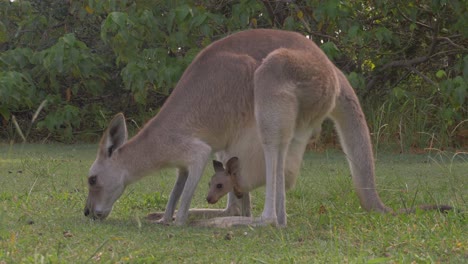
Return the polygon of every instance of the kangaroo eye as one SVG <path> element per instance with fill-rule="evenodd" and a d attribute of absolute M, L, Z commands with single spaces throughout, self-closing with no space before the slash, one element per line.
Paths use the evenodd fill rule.
<path fill-rule="evenodd" d="M 223 185 L 219 183 L 219 184 L 216 185 L 216 188 L 219 189 L 223 188 Z"/>
<path fill-rule="evenodd" d="M 90 176 L 88 179 L 88 182 L 90 186 L 94 186 L 96 184 L 97 180 L 97 176 L 96 175 L 92 175 L 94 176 Z"/>

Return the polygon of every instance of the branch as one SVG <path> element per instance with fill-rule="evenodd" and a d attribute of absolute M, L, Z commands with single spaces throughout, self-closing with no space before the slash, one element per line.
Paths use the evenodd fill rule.
<path fill-rule="evenodd" d="M 284 11 L 287 10 L 286 4 L 291 1 L 279 1 L 265 0 L 260 1 L 263 3 L 266 8 L 268 13 L 272 20 L 272 26 L 275 26 L 275 24 L 280 28 L 282 27 L 282 23 L 285 21 Z M 273 9 L 272 2 L 276 3 L 276 7 L 274 8 Z M 283 9 L 280 9 L 277 13 L 277 11 L 279 7 L 283 7 Z"/>
<path fill-rule="evenodd" d="M 405 15 L 400 9 L 397 4 L 397 6 L 396 7 L 399 12 L 403 17 L 405 19 L 408 21 L 409 21 L 425 28 L 433 30 L 433 28 L 432 27 L 427 25 L 423 23 L 418 21 L 414 21 L 410 18 Z"/>
<path fill-rule="evenodd" d="M 439 37 L 436 39 L 440 40 L 444 40 L 451 44 L 453 46 L 462 50 L 466 52 L 467 50 L 468 52 L 468 49 L 463 46 L 457 44 L 453 42 L 450 38 L 446 37 Z"/>
<path fill-rule="evenodd" d="M 441 51 L 433 54 L 431 57 L 431 59 L 435 57 L 441 56 L 445 56 L 452 55 L 460 54 L 459 50 L 444 50 L 446 51 Z"/>
<path fill-rule="evenodd" d="M 306 29 L 309 34 L 311 34 L 311 29 L 308 23 L 305 20 L 303 15 L 300 19 L 301 22 Z M 301 11 L 297 5 L 295 5 L 295 11 L 297 14 L 300 10 Z"/>
<path fill-rule="evenodd" d="M 426 81 L 431 84 L 437 87 L 439 87 L 438 84 L 433 81 L 428 77 L 422 73 L 413 66 L 412 66 L 408 68 L 410 69 L 410 70 L 418 75 Z"/>
<path fill-rule="evenodd" d="M 264 5 L 269 15 L 272 20 L 272 26 L 276 25 L 275 24 L 275 17 L 273 9 L 270 2 L 267 0 L 263 0 L 262 2 Z"/>
<path fill-rule="evenodd" d="M 378 69 L 377 73 L 366 86 L 366 92 L 370 91 L 373 87 L 378 78 L 378 74 L 390 68 L 397 67 L 405 67 L 413 69 L 415 65 L 428 61 L 432 56 L 435 52 L 438 41 L 438 35 L 439 21 L 437 21 L 435 25 L 431 29 L 432 33 L 431 40 L 431 44 L 427 55 L 409 60 L 398 60 L 390 62 L 384 65 Z"/>
<path fill-rule="evenodd" d="M 308 33 L 311 35 L 313 35 L 328 39 L 335 40 L 336 42 L 337 38 L 326 34 L 323 34 L 319 32 L 309 31 Z"/>
<path fill-rule="evenodd" d="M 422 56 L 424 57 L 419 57 L 409 60 L 399 60 L 390 62 L 382 66 L 382 67 L 377 71 L 382 72 L 389 68 L 394 67 L 408 67 L 413 65 L 416 64 L 422 63 L 426 61 L 431 57 L 429 56 Z"/>
<path fill-rule="evenodd" d="M 414 67 L 413 65 L 422 63 L 428 60 L 429 60 L 430 56 L 422 56 L 424 57 L 420 57 L 409 60 L 399 60 L 390 62 L 381 67 L 371 80 L 367 83 L 366 88 L 366 94 L 371 90 L 372 90 L 375 84 L 379 78 L 380 73 L 388 74 L 387 70 L 386 72 L 385 70 L 389 68 L 396 67 L 404 67 L 409 68 Z"/>

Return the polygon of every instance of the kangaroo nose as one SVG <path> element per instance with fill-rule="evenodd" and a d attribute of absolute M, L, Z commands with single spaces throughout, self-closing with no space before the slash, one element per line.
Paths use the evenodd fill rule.
<path fill-rule="evenodd" d="M 94 214 L 95 219 L 100 219 L 104 218 L 104 213 L 101 211 L 95 211 Z"/>
<path fill-rule="evenodd" d="M 86 207 L 84 210 L 84 215 L 87 216 L 90 214 L 90 210 Z"/>
<path fill-rule="evenodd" d="M 214 201 L 213 197 L 209 196 L 208 195 L 206 199 L 209 204 L 213 204 L 217 201 Z"/>

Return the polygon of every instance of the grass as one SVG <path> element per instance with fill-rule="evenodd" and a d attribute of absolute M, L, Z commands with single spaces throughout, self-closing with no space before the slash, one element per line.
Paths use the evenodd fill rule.
<path fill-rule="evenodd" d="M 468 261 L 467 201 L 468 197 L 468 156 L 444 152 L 436 152 L 420 155 L 380 153 L 376 168 L 379 191 L 384 202 L 393 208 L 409 207 L 414 204 L 435 203 L 450 204 L 461 211 L 446 214 L 435 212 L 419 212 L 409 215 L 384 215 L 363 212 L 353 190 L 349 171 L 344 156 L 336 150 L 307 154 L 296 188 L 287 193 L 288 227 L 280 229 L 269 227 L 254 228 L 242 227 L 227 229 L 163 226 L 146 222 L 144 218 L 147 213 L 163 209 L 175 179 L 175 171 L 169 170 L 156 173 L 129 187 L 116 204 L 110 217 L 104 221 L 94 221 L 83 217 L 83 208 L 87 193 L 86 180 L 87 170 L 95 158 L 96 145 L 0 145 L 0 263 L 313 263 L 460 263 Z M 212 207 L 204 201 L 207 189 L 208 175 L 213 171 L 209 168 L 199 187 L 192 203 L 192 207 Z M 264 189 L 253 192 L 254 214 L 258 216 L 263 210 Z M 224 207 L 223 199 L 216 207 Z"/>

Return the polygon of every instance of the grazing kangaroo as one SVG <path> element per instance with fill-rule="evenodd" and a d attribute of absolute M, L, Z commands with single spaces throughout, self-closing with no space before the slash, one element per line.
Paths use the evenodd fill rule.
<path fill-rule="evenodd" d="M 240 223 L 255 224 L 272 224 L 282 226 L 287 225 L 285 204 L 286 174 L 297 174 L 308 141 L 315 128 L 320 127 L 325 118 L 331 118 L 334 122 L 351 169 L 352 179 L 362 207 L 367 211 L 391 212 L 382 202 L 376 190 L 373 155 L 368 128 L 358 100 L 351 86 L 343 74 L 312 41 L 297 33 L 277 30 L 255 29 L 236 33 L 213 43 L 199 53 L 186 70 L 175 88 L 157 115 L 148 122 L 135 137 L 128 139 L 124 116 L 120 113 L 113 119 L 102 137 L 95 161 L 90 169 L 88 178 L 89 192 L 83 214 L 96 219 L 104 219 L 109 215 L 115 202 L 127 186 L 152 171 L 168 167 L 178 168 L 177 180 L 168 201 L 161 223 L 171 223 L 179 197 L 181 201 L 175 221 L 178 226 L 187 222 L 191 200 L 205 167 L 212 153 L 223 156 L 238 156 L 241 161 L 248 160 L 249 154 L 263 156 L 266 176 L 266 196 L 264 208 L 260 218 L 231 218 L 233 222 L 241 219 Z"/>

